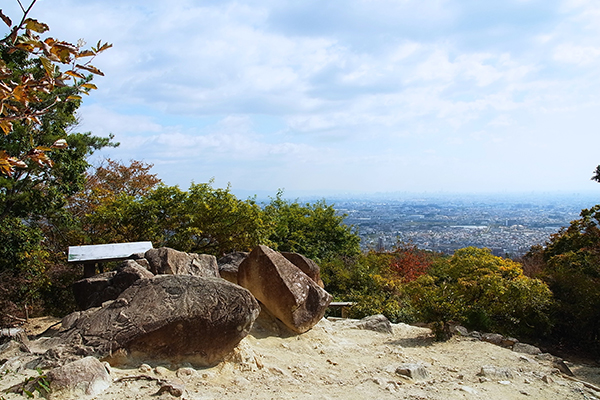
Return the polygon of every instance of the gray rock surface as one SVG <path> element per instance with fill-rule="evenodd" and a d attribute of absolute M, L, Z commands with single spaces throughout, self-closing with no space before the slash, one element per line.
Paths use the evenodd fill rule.
<path fill-rule="evenodd" d="M 145 252 L 144 258 L 149 262 L 149 270 L 154 274 L 190 275 L 206 277 L 220 277 L 216 257 L 210 255 L 181 252 L 170 248 L 163 247 L 156 249 L 151 249 Z"/>
<path fill-rule="evenodd" d="M 537 355 L 542 354 L 541 350 L 539 348 L 532 345 L 527 344 L 523 343 L 515 343 L 513 346 L 513 351 L 532 355 Z"/>
<path fill-rule="evenodd" d="M 356 322 L 356 327 L 359 329 L 365 329 L 379 332 L 384 333 L 393 333 L 392 326 L 389 320 L 382 314 L 377 314 L 379 315 L 368 316 Z"/>
<path fill-rule="evenodd" d="M 73 291 L 76 302 L 81 311 L 94 307 L 100 307 L 104 302 L 116 299 L 121 293 L 135 282 L 140 279 L 153 277 L 154 275 L 136 261 L 132 260 L 125 260 L 113 271 L 104 273 L 77 281 L 73 285 Z"/>
<path fill-rule="evenodd" d="M 109 358 L 111 363 L 126 364 L 134 360 L 150 360 L 174 363 L 187 362 L 200 366 L 214 365 L 230 352 L 249 331 L 260 310 L 259 305 L 248 290 L 221 279 L 207 278 L 188 275 L 160 275 L 150 279 L 138 280 L 120 295 L 117 300 L 98 309 L 92 309 L 65 318 L 64 330 L 59 336 L 68 343 L 80 344 L 94 348 L 96 355 Z"/>
<path fill-rule="evenodd" d="M 244 259 L 248 256 L 249 252 L 234 252 L 224 256 L 217 260 L 219 271 L 220 276 L 224 279 L 236 284 L 238 283 L 237 277 L 238 271 L 239 266 Z"/>
<path fill-rule="evenodd" d="M 300 254 L 291 252 L 281 252 L 282 255 L 289 261 L 297 267 L 314 281 L 318 285 L 322 288 L 324 288 L 324 284 L 320 276 L 320 268 L 317 263 L 310 259 Z"/>
<path fill-rule="evenodd" d="M 412 363 L 406 363 L 401 365 L 396 369 L 396 373 L 399 375 L 405 376 L 417 381 L 420 380 L 425 380 L 429 379 L 429 374 L 424 365 L 420 364 Z"/>
<path fill-rule="evenodd" d="M 51 370 L 47 372 L 46 377 L 51 390 L 46 396 L 49 400 L 56 399 L 66 400 L 71 399 L 82 399 L 94 397 L 106 390 L 112 383 L 111 377 L 105 366 L 97 359 L 93 357 L 87 357 Z"/>

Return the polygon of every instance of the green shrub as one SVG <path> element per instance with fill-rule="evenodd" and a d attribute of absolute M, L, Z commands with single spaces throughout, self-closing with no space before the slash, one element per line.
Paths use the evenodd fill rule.
<path fill-rule="evenodd" d="M 552 297 L 550 290 L 541 280 L 525 277 L 519 264 L 513 261 L 493 256 L 489 250 L 470 247 L 458 251 L 450 258 L 442 258 L 435 261 L 429 273 L 408 284 L 406 288 L 419 319 L 424 322 L 446 324 L 451 321 L 461 323 L 471 329 L 521 336 L 539 336 L 547 333 L 551 325 L 550 316 Z"/>

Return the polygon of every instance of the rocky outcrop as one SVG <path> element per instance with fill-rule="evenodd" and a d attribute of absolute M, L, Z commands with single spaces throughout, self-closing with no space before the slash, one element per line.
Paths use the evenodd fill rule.
<path fill-rule="evenodd" d="M 249 253 L 247 252 L 234 252 L 224 256 L 217 260 L 218 267 L 220 276 L 225 279 L 233 283 L 237 284 L 238 282 L 237 278 L 239 265 L 245 260 Z"/>
<path fill-rule="evenodd" d="M 187 253 L 164 247 L 156 249 L 151 249 L 145 252 L 144 258 L 148 261 L 150 271 L 156 275 L 162 274 L 183 275 L 189 275 L 207 277 L 219 277 L 219 270 L 215 256 L 203 254 Z"/>
<path fill-rule="evenodd" d="M 138 280 L 118 297 L 115 301 L 100 308 L 77 313 L 63 320 L 63 331 L 59 336 L 68 343 L 77 343 L 93 347 L 98 356 L 107 357 L 111 363 L 119 364 L 146 360 L 162 361 L 172 363 L 188 362 L 200 366 L 214 365 L 230 352 L 249 331 L 260 310 L 259 305 L 249 291 L 222 279 L 206 278 L 188 275 L 162 275 L 149 279 Z"/>
<path fill-rule="evenodd" d="M 324 288 L 324 284 L 320 276 L 320 268 L 317 263 L 310 259 L 300 254 L 291 252 L 281 252 L 282 255 L 289 261 L 297 267 L 314 281 L 318 285 L 322 288 Z"/>
<path fill-rule="evenodd" d="M 299 333 L 305 332 L 314 326 L 323 316 L 333 297 L 319 286 L 303 272 L 279 253 L 265 246 L 257 246 L 239 266 L 238 273 L 238 284 L 246 288 L 276 317 L 294 332 Z"/>
<path fill-rule="evenodd" d="M 73 290 L 75 299 L 79 309 L 83 310 L 94 307 L 100 307 L 104 302 L 116 299 L 121 293 L 135 282 L 140 279 L 153 277 L 154 275 L 136 261 L 130 260 L 124 260 L 116 270 L 80 280 L 73 284 Z"/>

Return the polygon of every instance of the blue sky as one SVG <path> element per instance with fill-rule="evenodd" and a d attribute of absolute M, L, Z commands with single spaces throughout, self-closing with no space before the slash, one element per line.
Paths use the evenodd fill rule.
<path fill-rule="evenodd" d="M 600 123 L 600 3 L 594 0 L 507 0 L 500 2 L 445 0 L 218 1 L 150 0 L 39 0 L 31 16 L 50 24 L 50 34 L 64 40 L 108 41 L 115 45 L 94 63 L 107 75 L 94 80 L 99 88 L 80 107 L 80 130 L 100 135 L 114 134 L 121 147 L 100 152 L 98 156 L 124 160 L 135 159 L 154 164 L 154 170 L 164 182 L 187 188 L 191 182 L 205 182 L 214 177 L 216 187 L 230 184 L 234 192 L 275 193 L 279 187 L 290 193 L 330 194 L 336 192 L 493 192 L 600 191 L 600 185 L 589 180 L 600 159 L 597 147 Z M 16 20 L 16 1 L 6 0 L 2 10 Z"/>

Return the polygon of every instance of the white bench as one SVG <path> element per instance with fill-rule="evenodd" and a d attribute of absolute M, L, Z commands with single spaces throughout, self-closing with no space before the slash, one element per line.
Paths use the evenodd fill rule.
<path fill-rule="evenodd" d="M 148 250 L 153 248 L 152 243 L 148 242 L 137 242 L 78 246 L 69 246 L 68 251 L 68 262 L 73 263 L 82 263 L 84 266 L 84 277 L 89 277 L 95 275 L 96 268 L 96 264 L 112 261 L 118 261 L 126 259 L 133 254 L 140 253 L 144 253 Z M 104 269 L 100 266 L 100 272 Z"/>

